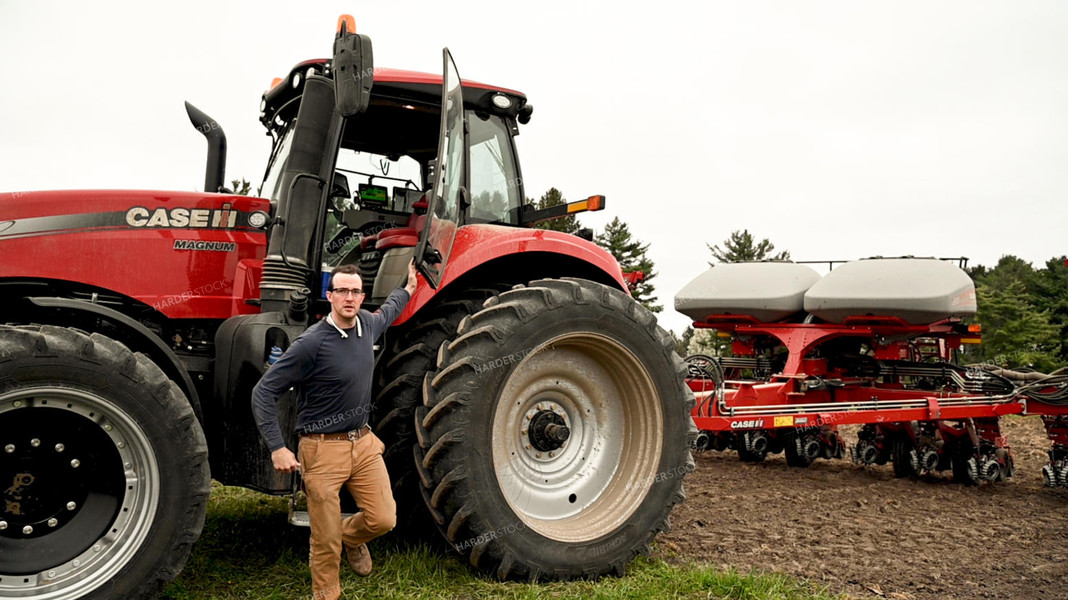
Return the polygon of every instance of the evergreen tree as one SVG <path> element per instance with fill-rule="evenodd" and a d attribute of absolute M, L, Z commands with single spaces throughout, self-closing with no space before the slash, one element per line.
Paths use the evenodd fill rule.
<path fill-rule="evenodd" d="M 236 179 L 232 180 L 232 189 L 234 194 L 246 196 L 250 194 L 251 186 L 250 182 L 242 177 L 240 180 Z"/>
<path fill-rule="evenodd" d="M 679 355 L 684 357 L 687 356 L 687 350 L 691 340 L 695 334 L 695 329 L 691 326 L 687 326 L 681 337 L 677 339 L 676 346 L 676 351 Z"/>
<path fill-rule="evenodd" d="M 1061 351 L 1060 327 L 1050 322 L 1049 312 L 1037 310 L 1030 301 L 1023 282 L 1013 279 L 1006 287 L 999 287 L 981 281 L 977 289 L 979 311 L 978 316 L 983 328 L 983 342 L 969 354 L 979 359 L 1009 368 L 1029 367 L 1046 373 L 1061 365 L 1060 355 Z"/>
<path fill-rule="evenodd" d="M 1068 364 L 1068 257 L 1062 256 L 1053 258 L 1046 262 L 1046 268 L 1035 272 L 1034 283 L 1034 292 L 1031 296 L 1032 302 L 1037 309 L 1048 313 L 1050 322 L 1058 328 L 1061 347 L 1059 358 L 1061 364 Z"/>
<path fill-rule="evenodd" d="M 582 229 L 577 219 L 577 215 L 570 215 L 564 216 L 534 224 L 534 228 L 564 232 L 570 234 L 576 234 Z M 553 187 L 543 194 L 536 204 L 534 208 L 543 209 L 567 203 L 559 190 Z"/>
<path fill-rule="evenodd" d="M 647 256 L 648 244 L 634 238 L 631 233 L 626 223 L 615 217 L 606 227 L 604 231 L 596 236 L 595 242 L 614 256 L 624 272 L 641 271 L 644 275 L 644 280 L 637 284 L 632 291 L 632 296 L 647 308 L 654 313 L 661 312 L 663 307 L 656 304 L 655 287 L 649 282 L 657 276 L 652 260 Z"/>
<path fill-rule="evenodd" d="M 729 263 L 766 260 L 789 260 L 790 256 L 788 251 L 783 251 L 773 254 L 775 246 L 766 237 L 756 243 L 752 234 L 745 229 L 741 231 L 734 230 L 723 244 L 722 248 L 718 245 L 708 247 L 715 259 L 721 263 Z"/>

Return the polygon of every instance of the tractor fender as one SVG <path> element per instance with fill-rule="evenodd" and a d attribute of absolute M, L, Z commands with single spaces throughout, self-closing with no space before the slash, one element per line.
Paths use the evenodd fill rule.
<path fill-rule="evenodd" d="M 124 329 L 136 342 L 131 345 L 127 337 L 124 341 L 134 351 L 140 351 L 148 355 L 159 367 L 163 372 L 179 386 L 188 399 L 198 420 L 203 424 L 203 417 L 199 397 L 191 377 L 179 358 L 161 339 L 141 323 L 118 311 L 108 307 L 76 299 L 56 297 L 29 297 L 28 300 L 38 307 L 49 309 L 62 309 L 90 315 L 107 320 Z"/>
<path fill-rule="evenodd" d="M 522 256 L 540 256 L 537 270 L 526 273 L 511 273 L 517 284 L 544 277 L 577 276 L 596 280 L 629 293 L 625 278 L 616 260 L 610 253 L 593 243 L 573 235 L 550 230 L 532 229 L 520 229 L 496 225 L 479 224 L 464 226 L 458 230 L 448 260 L 443 278 L 437 290 L 421 284 L 393 325 L 403 324 L 424 306 L 457 282 L 471 279 L 471 275 L 492 264 L 517 264 Z"/>

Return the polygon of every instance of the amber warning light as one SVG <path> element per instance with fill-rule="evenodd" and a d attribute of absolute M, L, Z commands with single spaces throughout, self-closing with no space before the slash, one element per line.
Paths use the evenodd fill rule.
<path fill-rule="evenodd" d="M 339 16 L 337 24 L 337 33 L 356 33 L 355 21 L 353 15 L 343 14 Z"/>

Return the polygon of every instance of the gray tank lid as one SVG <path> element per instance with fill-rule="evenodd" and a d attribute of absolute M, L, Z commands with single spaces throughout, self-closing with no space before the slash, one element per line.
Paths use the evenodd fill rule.
<path fill-rule="evenodd" d="M 821 276 L 810 267 L 790 262 L 748 262 L 720 264 L 712 267 L 687 284 L 675 297 L 675 310 L 696 321 L 704 321 L 712 314 L 748 315 L 762 322 L 772 322 L 784 319 L 804 309 L 804 294 Z"/>
<path fill-rule="evenodd" d="M 974 284 L 967 274 L 954 263 L 935 259 L 913 258 L 877 258 L 845 263 L 824 276 L 807 291 L 804 298 L 804 310 L 831 323 L 842 323 L 847 317 L 864 316 L 897 317 L 911 324 L 929 324 L 952 317 L 964 317 L 974 315 L 977 309 Z"/>

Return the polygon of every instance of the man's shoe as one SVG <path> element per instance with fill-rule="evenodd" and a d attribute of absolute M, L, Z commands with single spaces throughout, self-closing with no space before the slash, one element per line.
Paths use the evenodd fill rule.
<path fill-rule="evenodd" d="M 368 576 L 372 570 L 372 561 L 366 542 L 354 548 L 346 548 L 348 560 L 350 565 L 357 575 L 364 577 Z"/>

